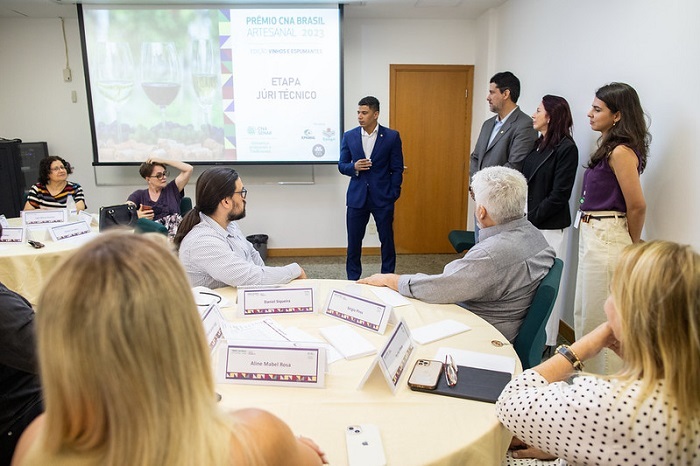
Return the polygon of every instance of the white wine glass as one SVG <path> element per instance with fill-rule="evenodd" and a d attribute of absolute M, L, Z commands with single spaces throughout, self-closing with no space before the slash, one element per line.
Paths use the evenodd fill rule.
<path fill-rule="evenodd" d="M 190 68 L 192 80 L 192 85 L 204 115 L 204 124 L 208 134 L 210 131 L 210 116 L 211 110 L 218 85 L 218 80 L 216 72 L 216 64 L 211 40 L 205 39 L 197 39 L 192 42 L 191 47 L 191 57 Z"/>
<path fill-rule="evenodd" d="M 114 111 L 117 133 L 117 142 L 122 141 L 122 127 L 120 117 L 120 109 L 131 95 L 134 84 L 134 66 L 130 47 L 128 43 L 122 42 L 99 42 L 97 48 L 97 86 L 99 91 L 109 102 Z"/>
<path fill-rule="evenodd" d="M 141 51 L 141 85 L 148 98 L 160 108 L 162 123 L 165 127 L 165 109 L 174 101 L 178 94 L 181 86 L 180 67 L 175 45 L 171 42 L 147 42 L 142 44 Z"/>

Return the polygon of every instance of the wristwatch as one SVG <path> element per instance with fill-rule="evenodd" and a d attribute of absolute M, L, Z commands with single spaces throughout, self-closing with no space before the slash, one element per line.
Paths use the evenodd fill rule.
<path fill-rule="evenodd" d="M 572 365 L 574 370 L 580 371 L 584 368 L 583 364 L 577 355 L 576 355 L 569 345 L 561 345 L 556 348 L 556 352 L 566 358 Z"/>

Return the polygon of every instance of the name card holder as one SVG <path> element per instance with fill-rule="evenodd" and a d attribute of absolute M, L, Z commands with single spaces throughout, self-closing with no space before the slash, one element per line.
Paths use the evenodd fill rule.
<path fill-rule="evenodd" d="M 415 347 L 410 331 L 404 319 L 401 319 L 391 334 L 389 338 L 378 354 L 361 381 L 357 389 L 360 390 L 376 371 L 378 366 L 384 379 L 391 390 L 392 394 L 396 394 L 398 389 L 401 378 L 404 373 L 409 361 Z"/>
<path fill-rule="evenodd" d="M 231 383 L 318 388 L 325 387 L 326 351 L 322 343 L 275 342 L 267 341 L 258 342 L 248 341 L 231 343 L 221 346 L 216 367 L 216 378 L 218 383 Z"/>
<path fill-rule="evenodd" d="M 381 334 L 383 334 L 390 319 L 392 314 L 392 307 L 382 302 L 373 301 L 337 290 L 332 290 L 329 296 L 327 305 L 325 309 L 325 314 L 342 320 L 365 329 Z"/>
<path fill-rule="evenodd" d="M 54 241 L 61 241 L 71 239 L 82 236 L 91 234 L 92 232 L 91 227 L 85 221 L 79 221 L 70 223 L 62 225 L 54 226 L 49 228 L 49 233 Z"/>
<path fill-rule="evenodd" d="M 26 210 L 21 212 L 23 226 L 43 226 L 45 227 L 58 224 L 66 223 L 68 219 L 68 213 L 67 209 L 38 209 L 36 210 Z"/>
<path fill-rule="evenodd" d="M 213 303 L 205 308 L 204 311 L 200 311 L 200 317 L 201 317 L 210 351 L 213 354 L 217 345 L 223 338 L 223 331 L 221 323 L 222 318 L 217 304 Z"/>
<path fill-rule="evenodd" d="M 22 244 L 25 240 L 25 229 L 17 227 L 18 228 L 4 227 L 3 226 L 2 233 L 0 236 L 0 243 Z"/>
<path fill-rule="evenodd" d="M 255 316 L 275 314 L 295 314 L 299 313 L 308 314 L 315 312 L 315 298 L 317 294 L 314 287 L 238 287 L 238 316 Z"/>

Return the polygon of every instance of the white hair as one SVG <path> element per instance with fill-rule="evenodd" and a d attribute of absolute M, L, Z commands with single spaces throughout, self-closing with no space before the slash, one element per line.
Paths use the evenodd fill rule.
<path fill-rule="evenodd" d="M 517 170 L 501 166 L 486 167 L 474 174 L 471 185 L 476 204 L 484 206 L 492 220 L 498 225 L 524 216 L 527 193 L 527 182 L 524 176 Z"/>

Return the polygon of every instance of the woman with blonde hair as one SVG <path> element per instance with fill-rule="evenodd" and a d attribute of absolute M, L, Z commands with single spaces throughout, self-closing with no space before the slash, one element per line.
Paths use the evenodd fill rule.
<path fill-rule="evenodd" d="M 506 386 L 496 405 L 497 417 L 512 433 L 526 444 L 575 464 L 663 464 L 688 465 L 700 463 L 700 398 L 697 393 L 700 382 L 700 255 L 689 247 L 662 240 L 630 246 L 623 251 L 611 282 L 611 293 L 605 304 L 606 322 L 570 346 L 561 345 L 554 356 L 534 368 L 519 375 Z M 612 376 L 579 375 L 570 383 L 565 382 L 604 348 L 609 348 L 621 356 L 623 363 L 621 370 Z M 536 451 L 513 450 L 514 457 L 539 457 Z"/>
<path fill-rule="evenodd" d="M 82 248 L 57 268 L 40 297 L 37 318 L 40 371 L 45 393 L 46 412 L 26 430 L 18 446 L 13 464 L 26 465 L 76 464 L 81 465 L 320 465 L 324 455 L 312 441 L 295 437 L 284 422 L 266 411 L 249 409 L 227 414 L 220 412 L 216 402 L 209 349 L 189 284 L 176 257 L 160 244 L 140 235 L 114 233 L 102 236 Z"/>

